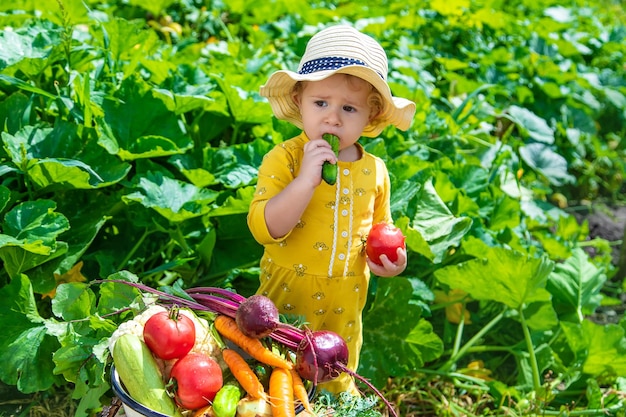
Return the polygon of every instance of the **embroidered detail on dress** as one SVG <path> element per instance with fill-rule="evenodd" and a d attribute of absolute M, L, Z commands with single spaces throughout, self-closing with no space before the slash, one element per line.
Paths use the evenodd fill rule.
<path fill-rule="evenodd" d="M 317 300 L 321 300 L 325 298 L 325 294 L 324 293 L 320 291 L 321 292 L 317 292 L 312 295 L 312 298 Z"/>
<path fill-rule="evenodd" d="M 318 251 L 329 250 L 329 247 L 323 242 L 316 242 L 312 247 Z"/>
<path fill-rule="evenodd" d="M 366 195 L 366 190 L 363 188 L 357 188 L 355 191 L 355 195 L 361 197 L 365 195 Z"/>
<path fill-rule="evenodd" d="M 319 309 L 314 311 L 314 314 L 319 316 L 320 315 L 324 315 L 326 312 L 327 311 L 323 309 Z"/>
<path fill-rule="evenodd" d="M 293 266 L 297 276 L 304 276 L 305 270 L 306 272 L 307 267 L 301 264 L 294 264 Z"/>
<path fill-rule="evenodd" d="M 355 325 L 355 321 L 353 320 L 351 320 L 347 322 L 345 327 L 351 328 L 352 327 Z"/>
<path fill-rule="evenodd" d="M 340 307 L 336 308 L 332 311 L 336 314 L 341 314 L 345 311 L 344 308 Z"/>
<path fill-rule="evenodd" d="M 288 284 L 283 282 L 281 285 L 281 289 L 286 292 L 291 292 L 291 289 L 289 288 Z"/>
<path fill-rule="evenodd" d="M 294 310 L 295 308 L 295 306 L 289 303 L 285 303 L 287 304 L 283 304 L 283 310 L 288 311 Z"/>
<path fill-rule="evenodd" d="M 340 200 L 340 203 L 343 204 L 349 204 L 350 202 L 350 197 L 346 196 L 342 196 Z"/>
<path fill-rule="evenodd" d="M 306 224 L 307 223 L 301 220 L 300 220 L 296 223 L 295 228 L 304 228 L 304 227 Z"/>
<path fill-rule="evenodd" d="M 368 168 L 365 168 L 363 169 L 362 170 L 363 174 L 365 175 L 369 175 L 373 172 Z"/>
<path fill-rule="evenodd" d="M 258 195 L 262 195 L 266 193 L 267 192 L 266 187 L 261 187 L 257 192 Z"/>
<path fill-rule="evenodd" d="M 360 286 L 361 285 L 357 284 L 353 287 L 353 291 L 355 292 L 359 292 L 360 290 Z"/>

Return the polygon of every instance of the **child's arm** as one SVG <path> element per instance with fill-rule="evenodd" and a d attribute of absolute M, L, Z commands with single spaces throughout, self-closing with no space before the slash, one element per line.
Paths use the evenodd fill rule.
<path fill-rule="evenodd" d="M 295 227 L 309 203 L 317 186 L 321 184 L 321 171 L 323 163 L 327 160 L 336 164 L 336 158 L 330 146 L 326 141 L 320 139 L 307 142 L 304 146 L 304 154 L 298 176 L 281 191 L 267 202 L 264 215 L 268 230 L 275 239 L 284 236 Z"/>
<path fill-rule="evenodd" d="M 391 277 L 396 276 L 400 274 L 406 269 L 407 263 L 407 254 L 405 248 L 397 248 L 397 254 L 398 258 L 396 262 L 391 262 L 385 254 L 382 254 L 379 258 L 383 265 L 379 265 L 367 258 L 367 262 L 371 272 L 380 277 Z"/>

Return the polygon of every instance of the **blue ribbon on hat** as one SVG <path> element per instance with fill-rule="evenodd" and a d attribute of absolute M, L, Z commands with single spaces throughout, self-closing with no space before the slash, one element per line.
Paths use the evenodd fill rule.
<path fill-rule="evenodd" d="M 336 70 L 349 65 L 359 65 L 368 67 L 366 63 L 358 59 L 342 57 L 324 57 L 309 61 L 303 64 L 301 69 L 297 72 L 300 74 L 308 74 L 320 71 L 331 70 Z M 376 72 L 384 81 L 384 76 L 377 71 Z"/>

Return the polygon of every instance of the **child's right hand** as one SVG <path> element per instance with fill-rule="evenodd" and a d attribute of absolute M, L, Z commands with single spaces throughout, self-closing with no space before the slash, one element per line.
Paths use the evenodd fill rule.
<path fill-rule="evenodd" d="M 302 181 L 307 180 L 313 187 L 317 187 L 322 182 L 322 167 L 325 161 L 335 164 L 337 159 L 329 144 L 324 139 L 314 139 L 306 143 L 303 148 L 304 152 L 302 163 L 298 177 Z"/>

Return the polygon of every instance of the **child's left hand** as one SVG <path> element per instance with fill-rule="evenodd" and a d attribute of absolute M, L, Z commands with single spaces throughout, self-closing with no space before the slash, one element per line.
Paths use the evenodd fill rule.
<path fill-rule="evenodd" d="M 366 260 L 371 272 L 380 277 L 392 277 L 401 274 L 405 269 L 407 265 L 407 254 L 405 248 L 401 247 L 397 249 L 397 261 L 395 262 L 390 261 L 386 255 L 382 254 L 379 259 L 382 263 L 382 265 L 377 264 L 368 258 Z"/>

